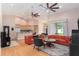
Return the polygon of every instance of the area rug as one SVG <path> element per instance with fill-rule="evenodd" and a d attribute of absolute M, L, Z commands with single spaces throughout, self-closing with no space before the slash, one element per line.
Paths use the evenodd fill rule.
<path fill-rule="evenodd" d="M 54 47 L 53 45 L 50 49 L 50 47 L 42 48 L 43 47 L 39 48 L 42 49 L 40 50 L 46 53 L 51 56 L 69 56 L 69 47 L 63 45 L 55 44 L 54 43 Z"/>

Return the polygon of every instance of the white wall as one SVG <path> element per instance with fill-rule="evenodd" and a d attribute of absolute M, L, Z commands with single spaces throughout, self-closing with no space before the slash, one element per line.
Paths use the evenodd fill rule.
<path fill-rule="evenodd" d="M 77 21 L 79 17 L 79 8 L 75 8 L 67 11 L 65 11 L 61 13 L 56 14 L 52 16 L 51 17 L 52 22 L 62 20 L 63 21 L 67 19 L 68 21 L 68 34 L 71 35 L 72 28 L 73 29 L 78 29 L 77 22 Z"/>
<path fill-rule="evenodd" d="M 10 32 L 12 27 L 15 28 L 15 16 L 11 15 L 2 15 L 3 22 L 3 26 L 10 26 Z"/>
<path fill-rule="evenodd" d="M 2 14 L 1 3 L 0 4 L 0 47 L 1 45 L 1 37 L 2 25 Z M 0 51 L 1 52 L 1 48 Z M 0 54 L 1 56 L 1 53 Z"/>
<path fill-rule="evenodd" d="M 47 23 L 47 19 L 42 19 L 44 18 L 40 19 L 42 18 L 38 19 L 39 21 L 38 26 L 39 24 L 38 29 L 38 34 L 44 33 L 45 32 L 44 29 L 44 24 Z"/>
<path fill-rule="evenodd" d="M 2 30 L 2 14 L 1 3 L 0 4 L 0 33 Z"/>
<path fill-rule="evenodd" d="M 44 33 L 43 32 L 43 22 L 39 20 L 39 22 L 38 26 L 39 24 L 38 29 L 38 34 Z"/>
<path fill-rule="evenodd" d="M 48 35 L 54 35 L 56 32 L 56 27 L 54 22 L 49 22 L 48 25 Z"/>

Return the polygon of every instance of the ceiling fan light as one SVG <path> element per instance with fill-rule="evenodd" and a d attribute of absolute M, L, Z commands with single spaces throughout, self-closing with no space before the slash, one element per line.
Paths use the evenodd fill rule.
<path fill-rule="evenodd" d="M 48 8 L 46 12 L 48 13 L 50 10 Z"/>
<path fill-rule="evenodd" d="M 9 5 L 12 7 L 15 5 L 12 3 Z"/>
<path fill-rule="evenodd" d="M 62 6 L 59 6 L 59 8 L 62 8 Z"/>

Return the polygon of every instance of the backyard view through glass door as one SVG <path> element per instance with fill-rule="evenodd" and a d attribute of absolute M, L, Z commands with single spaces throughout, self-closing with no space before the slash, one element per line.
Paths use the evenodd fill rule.
<path fill-rule="evenodd" d="M 64 27 L 62 22 L 58 22 L 60 23 L 56 23 L 56 34 L 60 35 L 64 35 Z"/>

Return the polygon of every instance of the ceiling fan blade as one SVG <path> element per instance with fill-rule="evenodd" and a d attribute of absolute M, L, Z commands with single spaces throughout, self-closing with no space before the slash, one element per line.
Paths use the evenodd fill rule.
<path fill-rule="evenodd" d="M 47 3 L 47 8 L 49 8 L 49 3 Z"/>
<path fill-rule="evenodd" d="M 42 5 L 39 5 L 42 7 L 46 9 L 48 9 Z"/>
<path fill-rule="evenodd" d="M 55 10 L 51 9 L 50 8 L 51 11 L 56 12 Z"/>
<path fill-rule="evenodd" d="M 32 11 L 31 15 L 32 13 L 32 17 L 36 17 L 41 16 L 37 13 L 33 13 Z"/>
<path fill-rule="evenodd" d="M 52 7 L 54 8 L 50 8 L 53 9 L 59 9 L 59 7 Z"/>
<path fill-rule="evenodd" d="M 55 3 L 49 7 L 52 8 L 52 7 L 57 5 L 59 3 Z"/>

